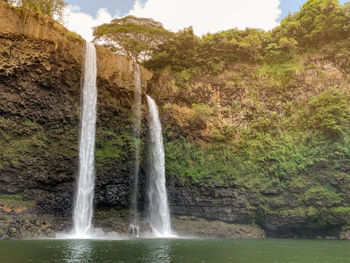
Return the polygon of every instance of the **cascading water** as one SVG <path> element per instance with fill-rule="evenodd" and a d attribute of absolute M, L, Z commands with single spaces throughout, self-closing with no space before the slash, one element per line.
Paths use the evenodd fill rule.
<path fill-rule="evenodd" d="M 86 43 L 83 86 L 83 106 L 81 120 L 80 148 L 79 151 L 79 177 L 77 183 L 74 209 L 73 216 L 73 227 L 72 232 L 73 236 L 84 238 L 89 236 L 93 230 L 92 222 L 93 212 L 93 200 L 94 196 L 95 174 L 94 157 L 95 145 L 96 119 L 97 90 L 96 83 L 97 70 L 96 61 L 96 53 L 95 46 L 91 43 Z"/>
<path fill-rule="evenodd" d="M 133 236 L 139 237 L 139 231 L 140 221 L 138 213 L 138 191 L 139 179 L 138 179 L 140 160 L 140 141 L 141 119 L 141 74 L 140 67 L 135 61 L 134 80 L 134 111 L 133 113 L 134 117 L 133 122 L 133 126 L 134 148 L 135 146 L 134 155 L 134 165 L 132 177 L 131 190 L 131 195 L 130 214 L 131 220 L 130 225 L 132 237 Z"/>
<path fill-rule="evenodd" d="M 147 96 L 150 117 L 149 122 L 150 140 L 148 158 L 149 164 L 148 187 L 147 191 L 148 199 L 148 211 L 149 223 L 154 233 L 158 237 L 169 237 L 173 236 L 171 229 L 170 215 L 167 196 L 165 176 L 165 156 L 163 143 L 162 130 L 161 124 L 159 119 L 159 115 L 156 103 L 151 97 Z"/>

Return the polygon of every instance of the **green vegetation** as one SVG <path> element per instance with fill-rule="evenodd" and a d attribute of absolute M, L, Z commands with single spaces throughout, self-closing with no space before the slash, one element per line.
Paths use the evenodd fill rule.
<path fill-rule="evenodd" d="M 127 159 L 130 153 L 127 149 L 132 148 L 132 139 L 128 132 L 129 132 L 127 128 L 122 134 L 118 134 L 111 130 L 107 131 L 101 131 L 99 135 L 98 139 L 96 143 L 97 144 L 96 149 L 96 156 L 97 162 L 101 164 L 101 166 L 104 162 L 111 161 L 115 161 L 119 159 L 123 160 Z"/>
<path fill-rule="evenodd" d="M 259 74 L 263 77 L 265 77 L 269 82 L 270 89 L 271 88 L 277 88 L 282 91 L 287 88 L 291 86 L 295 80 L 295 77 L 297 72 L 300 68 L 299 63 L 296 61 L 290 60 L 286 60 L 281 63 L 269 62 L 265 62 L 261 67 L 259 70 Z"/>
<path fill-rule="evenodd" d="M 60 34 L 64 36 L 70 41 L 75 41 L 79 43 L 83 41 L 82 37 L 78 34 L 75 32 L 70 31 L 66 29 L 63 25 L 58 22 L 55 21 L 53 24 L 53 28 L 59 32 L 60 32 Z M 77 74 L 80 75 L 80 71 L 78 71 Z"/>
<path fill-rule="evenodd" d="M 344 134 L 349 131 L 350 117 L 350 110 L 349 106 L 350 96 L 344 93 L 337 89 L 332 88 L 322 93 L 310 100 L 307 106 L 307 110 L 300 117 L 300 121 L 303 127 L 305 127 L 311 130 L 323 132 L 326 136 L 340 138 Z"/>
<path fill-rule="evenodd" d="M 235 184 L 258 192 L 263 189 L 272 187 L 281 189 L 285 192 L 297 192 L 298 200 L 308 207 L 331 207 L 343 205 L 349 189 L 339 182 L 350 182 L 349 174 L 340 172 L 350 168 L 350 101 L 347 79 L 344 84 L 344 73 L 338 73 L 336 81 L 332 80 L 335 75 L 323 66 L 321 60 L 325 59 L 331 64 L 347 74 L 349 62 L 350 32 L 350 3 L 341 5 L 335 0 L 308 0 L 300 11 L 285 18 L 280 26 L 269 32 L 254 29 L 240 30 L 234 29 L 198 37 L 194 35 L 192 28 L 188 28 L 171 35 L 165 42 L 154 48 L 149 60 L 145 61 L 144 65 L 162 76 L 164 72 L 172 74 L 174 81 L 173 85 L 180 89 L 174 96 L 186 94 L 188 100 L 195 104 L 182 106 L 183 117 L 179 114 L 174 117 L 181 120 L 176 123 L 169 123 L 172 108 L 169 104 L 163 113 L 167 116 L 166 142 L 165 144 L 167 173 L 184 181 L 191 181 L 203 183 Z M 218 85 L 212 88 L 224 93 L 218 106 L 213 106 L 213 102 L 199 98 L 205 84 L 200 84 L 202 88 L 196 88 L 202 78 L 212 85 Z M 177 132 L 179 123 L 185 131 Z M 224 80 L 225 89 L 218 83 Z M 196 99 L 202 102 L 196 104 Z"/>
<path fill-rule="evenodd" d="M 152 70 L 160 72 L 170 68 L 172 72 L 190 71 L 195 74 L 199 72 L 217 73 L 221 72 L 233 63 L 245 61 L 258 63 L 265 62 L 275 62 L 288 60 L 297 54 L 301 54 L 315 50 L 321 50 L 334 58 L 346 57 L 349 53 L 350 19 L 350 3 L 348 2 L 341 6 L 337 0 L 308 0 L 300 11 L 283 19 L 280 26 L 268 32 L 254 29 L 239 30 L 233 29 L 212 34 L 207 34 L 200 38 L 194 35 L 192 28 L 188 28 L 168 36 L 165 42 L 155 46 L 149 60 L 144 65 Z"/>
<path fill-rule="evenodd" d="M 343 212 L 350 213 L 350 207 L 337 207 L 333 208 L 334 212 Z"/>
<path fill-rule="evenodd" d="M 35 202 L 26 200 L 21 194 L 11 195 L 4 194 L 0 194 L 0 205 L 4 205 L 9 206 L 16 208 L 23 207 L 27 207 L 33 205 L 34 205 Z"/>
<path fill-rule="evenodd" d="M 285 187 L 299 187 L 304 188 L 308 179 L 297 176 L 312 171 L 313 165 L 322 162 L 327 162 L 330 166 L 328 169 L 336 168 L 338 164 L 330 160 L 334 158 L 344 159 L 349 158 L 349 144 L 333 144 L 325 139 L 318 138 L 313 138 L 312 133 L 300 137 L 291 134 L 282 136 L 275 137 L 270 134 L 255 133 L 244 136 L 241 142 L 228 144 L 219 142 L 201 147 L 195 143 L 187 141 L 183 138 L 173 141 L 166 142 L 165 146 L 167 159 L 167 170 L 169 174 L 185 179 L 189 178 L 198 182 L 216 182 L 229 184 L 234 183 L 261 188 L 259 187 L 266 182 L 272 185 L 276 184 Z M 333 174 L 329 176 L 337 176 Z"/>
<path fill-rule="evenodd" d="M 260 85 L 259 92 L 270 92 L 270 97 L 265 101 L 251 93 L 246 95 L 256 107 L 254 112 L 247 115 L 245 107 L 237 103 L 233 108 L 233 114 L 245 114 L 246 118 L 239 123 L 227 125 L 223 120 L 217 120 L 221 114 L 227 114 L 226 107 L 203 104 L 193 104 L 187 117 L 182 117 L 200 130 L 205 129 L 191 118 L 204 121 L 210 126 L 204 139 L 188 136 L 186 130 L 182 131 L 182 136 L 178 137 L 176 131 L 178 127 L 167 126 L 165 130 L 167 137 L 165 141 L 166 163 L 167 175 L 176 177 L 185 183 L 216 184 L 229 186 L 234 185 L 243 191 L 253 192 L 262 204 L 250 206 L 255 222 L 262 222 L 264 215 L 297 216 L 309 219 L 317 225 L 340 225 L 349 224 L 349 210 L 344 208 L 349 192 L 350 175 L 346 172 L 350 167 L 350 139 L 349 122 L 350 97 L 341 89 L 332 87 L 315 94 L 306 94 L 298 99 L 290 98 L 288 94 L 295 92 L 294 84 L 295 78 L 287 74 L 273 74 L 274 70 L 284 72 L 284 68 L 265 64 L 257 69 L 251 68 L 252 74 L 246 76 L 246 85 L 249 85 L 247 79 L 251 78 Z M 286 195 L 293 196 L 298 207 L 296 209 L 284 200 Z M 280 189 L 271 197 L 265 195 L 266 189 Z M 296 64 L 292 64 L 293 74 L 297 71 L 304 71 Z M 270 107 L 269 116 L 266 115 L 265 107 Z M 167 115 L 172 111 L 168 109 L 163 113 Z M 275 101 L 279 101 L 280 105 L 275 106 Z"/>
<path fill-rule="evenodd" d="M 340 194 L 333 190 L 335 190 L 330 187 L 320 186 L 316 186 L 318 187 L 313 187 L 305 192 L 304 201 L 307 204 L 312 204 L 316 206 L 324 208 L 329 207 L 334 207 L 340 204 L 341 203 L 341 199 L 339 195 Z"/>
<path fill-rule="evenodd" d="M 66 3 L 62 0 L 5 0 L 5 2 L 12 4 L 14 3 L 19 6 L 24 10 L 37 12 L 48 16 L 52 18 L 56 18 L 58 21 L 62 22 L 64 17 L 64 9 L 66 5 Z"/>
<path fill-rule="evenodd" d="M 95 41 L 103 40 L 104 46 L 114 51 L 120 52 L 134 58 L 138 61 L 143 60 L 149 56 L 152 48 L 165 41 L 166 37 L 171 33 L 163 28 L 162 24 L 151 19 L 143 18 L 139 18 L 132 16 L 127 16 L 120 19 L 114 19 L 111 23 L 102 25 L 95 28 L 94 31 Z"/>
<path fill-rule="evenodd" d="M 52 131 L 47 130 L 39 124 L 33 121 L 28 119 L 21 123 L 15 120 L 0 118 L 0 142 L 3 146 L 0 153 L 0 168 L 5 164 L 9 164 L 23 166 L 24 163 L 31 162 L 40 162 L 39 155 L 44 156 L 54 155 L 72 157 L 77 155 L 77 149 L 71 141 L 64 137 L 59 138 L 50 137 Z M 71 130 L 73 133 L 78 131 Z M 30 167 L 26 167 L 26 169 L 30 169 Z"/>

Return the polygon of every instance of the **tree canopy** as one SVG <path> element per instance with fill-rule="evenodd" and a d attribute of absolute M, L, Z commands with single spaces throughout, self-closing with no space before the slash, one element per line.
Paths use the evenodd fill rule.
<path fill-rule="evenodd" d="M 339 4 L 338 0 L 308 0 L 300 10 L 301 11 L 289 15 L 281 21 L 281 25 L 272 30 L 267 32 L 257 29 L 249 29 L 243 30 L 233 29 L 206 35 L 199 37 L 195 36 L 191 30 L 187 29 L 175 33 L 164 42 L 154 48 L 149 60 L 145 62 L 145 65 L 152 70 L 160 70 L 166 67 L 170 67 L 173 71 L 178 72 L 189 69 L 194 70 L 198 69 L 213 73 L 223 70 L 226 66 L 238 61 L 264 62 L 274 60 L 282 61 L 291 58 L 296 53 L 304 52 L 311 49 L 323 49 L 335 58 L 335 53 L 344 55 L 349 53 L 350 43 L 350 3 L 348 2 L 343 5 Z M 329 49 L 327 45 L 332 43 Z"/>
<path fill-rule="evenodd" d="M 110 23 L 95 27 L 93 33 L 96 41 L 102 42 L 105 46 L 113 51 L 128 55 L 133 57 L 138 61 L 145 60 L 150 54 L 151 50 L 155 48 L 158 45 L 162 43 L 168 38 L 171 33 L 163 28 L 161 23 L 148 18 L 139 18 L 132 16 L 125 16 L 127 17 L 115 19 Z"/>

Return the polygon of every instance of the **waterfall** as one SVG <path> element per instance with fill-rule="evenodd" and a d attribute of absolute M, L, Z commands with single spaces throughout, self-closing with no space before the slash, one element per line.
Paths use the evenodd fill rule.
<path fill-rule="evenodd" d="M 147 194 L 148 196 L 148 210 L 149 224 L 157 237 L 168 237 L 172 236 L 170 217 L 165 180 L 165 158 L 161 124 L 159 119 L 159 115 L 156 103 L 151 97 L 147 96 L 150 117 L 149 122 L 150 140 L 148 156 L 149 165 L 148 184 Z"/>
<path fill-rule="evenodd" d="M 81 120 L 80 149 L 79 147 L 79 177 L 77 183 L 74 209 L 73 216 L 73 224 L 72 235 L 79 237 L 88 237 L 91 233 L 93 229 L 92 223 L 95 176 L 94 158 L 95 144 L 96 120 L 97 89 L 96 84 L 97 67 L 96 66 L 96 53 L 95 46 L 91 43 L 86 43 L 83 86 L 83 106 Z"/>
<path fill-rule="evenodd" d="M 130 225 L 132 237 L 133 236 L 139 237 L 139 230 L 140 222 L 138 212 L 138 191 L 139 179 L 138 179 L 140 160 L 140 141 L 141 119 L 141 73 L 139 64 L 134 62 L 135 67 L 134 74 L 134 96 L 133 125 L 134 151 L 134 163 L 131 186 L 131 195 L 130 214 L 131 220 Z"/>

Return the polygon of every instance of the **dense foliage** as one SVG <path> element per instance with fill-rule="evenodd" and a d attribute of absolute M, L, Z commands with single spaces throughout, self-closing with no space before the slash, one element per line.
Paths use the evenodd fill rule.
<path fill-rule="evenodd" d="M 162 114 L 166 116 L 165 129 L 166 174 L 170 177 L 176 177 L 184 183 L 195 185 L 211 185 L 228 186 L 240 189 L 242 194 L 250 193 L 249 208 L 256 211 L 254 217 L 257 223 L 264 222 L 265 215 L 309 218 L 316 226 L 345 224 L 350 225 L 350 211 L 345 208 L 349 202 L 350 170 L 350 96 L 339 88 L 330 88 L 316 95 L 304 93 L 305 99 L 298 98 L 287 100 L 289 91 L 283 96 L 274 94 L 266 101 L 258 100 L 251 106 L 244 105 L 244 101 L 250 99 L 252 94 L 232 105 L 233 116 L 228 122 L 223 120 L 218 121 L 228 110 L 219 105 L 216 113 L 206 110 L 204 115 L 201 109 L 208 109 L 210 104 L 202 104 L 199 113 L 197 105 L 192 105 L 191 109 L 194 113 L 187 116 L 183 116 L 179 122 L 188 122 L 188 125 L 184 125 L 178 133 L 179 127 L 169 124 L 169 115 L 174 108 L 165 107 Z M 272 89 L 267 85 L 263 85 L 258 88 L 262 92 Z M 237 115 L 244 116 L 241 120 L 232 123 L 232 119 Z M 277 100 L 283 101 L 277 109 L 274 105 Z M 206 125 L 211 127 L 203 132 L 205 137 L 200 132 Z M 248 114 L 247 107 L 257 108 Z M 244 79 L 253 78 L 248 73 Z M 271 108 L 267 112 L 264 108 Z M 196 123 L 191 116 L 195 116 Z"/>
<path fill-rule="evenodd" d="M 297 52 L 304 52 L 313 49 L 319 49 L 332 42 L 337 41 L 341 48 L 330 50 L 331 55 L 341 54 L 344 51 L 349 50 L 350 42 L 348 38 L 350 37 L 350 3 L 348 2 L 341 6 L 337 0 L 309 0 L 304 5 L 300 11 L 283 19 L 280 26 L 269 32 L 265 32 L 261 30 L 253 29 L 240 30 L 234 29 L 207 35 L 200 37 L 195 36 L 191 28 L 186 29 L 170 36 L 167 41 L 158 46 L 154 49 L 150 59 L 144 64 L 152 70 L 161 70 L 166 67 L 170 67 L 172 71 L 178 72 L 191 69 L 195 71 L 199 69 L 212 73 L 220 72 L 227 66 L 234 62 L 241 61 L 251 61 L 255 62 L 283 60 L 290 57 Z M 327 50 L 328 46 L 323 49 Z"/>
<path fill-rule="evenodd" d="M 317 164 L 324 162 L 326 169 L 335 169 L 340 166 L 348 167 L 346 160 L 349 156 L 350 97 L 348 91 L 337 83 L 336 87 L 319 84 L 327 78 L 321 65 L 317 65 L 312 62 L 320 57 L 329 59 L 345 70 L 349 62 L 347 54 L 350 46 L 349 32 L 350 3 L 341 5 L 335 0 L 308 0 L 299 12 L 290 15 L 283 19 L 280 26 L 269 32 L 255 29 L 240 30 L 234 29 L 198 37 L 190 27 L 169 36 L 166 40 L 153 49 L 149 60 L 145 61 L 144 65 L 157 73 L 169 72 L 173 77 L 175 89 L 180 88 L 176 96 L 185 96 L 188 101 L 199 98 L 193 94 L 199 79 L 212 79 L 209 84 L 214 86 L 219 80 L 224 83 L 215 88 L 226 93 L 229 99 L 236 92 L 239 99 L 233 100 L 229 106 L 220 106 L 216 113 L 212 112 L 213 102 L 205 101 L 201 104 L 185 105 L 186 110 L 178 116 L 168 117 L 175 111 L 174 106 L 166 104 L 162 109 L 167 121 L 166 135 L 167 169 L 169 174 L 201 182 L 218 182 L 227 184 L 234 183 L 261 188 L 273 186 L 290 187 L 295 184 L 307 184 L 314 179 L 303 177 L 304 173 L 311 173 Z M 210 125 L 203 143 L 199 138 L 193 138 L 190 133 L 197 132 Z M 176 126 L 171 127 L 171 118 L 180 118 L 175 125 L 186 123 L 179 134 Z M 216 120 L 230 114 L 232 119 L 218 124 Z M 306 82 L 311 82 L 318 87 L 306 87 Z M 231 120 L 238 115 L 241 122 Z M 240 70 L 233 69 L 235 65 L 240 65 Z M 181 98 L 174 98 L 182 102 Z"/>
<path fill-rule="evenodd" d="M 292 113 L 287 111 L 282 113 L 272 112 L 269 118 L 263 113 L 255 113 L 247 123 L 247 127 L 242 129 L 232 126 L 219 126 L 211 131 L 209 138 L 210 142 L 200 146 L 193 140 L 180 136 L 173 136 L 173 128 L 168 126 L 167 133 L 169 139 L 166 143 L 167 159 L 167 168 L 169 173 L 184 178 L 191 178 L 196 181 L 221 182 L 229 184 L 233 182 L 261 187 L 265 184 L 269 185 L 274 184 L 280 185 L 289 184 L 302 173 L 306 172 L 315 164 L 321 162 L 329 162 L 330 167 L 340 164 L 333 163 L 334 158 L 340 162 L 350 157 L 350 96 L 339 90 L 331 88 L 309 99 L 307 105 L 295 102 Z M 206 110 L 207 115 L 201 115 L 204 122 L 211 122 L 210 118 L 216 118 L 217 114 L 212 114 Z M 285 107 L 291 104 L 286 102 Z"/>

